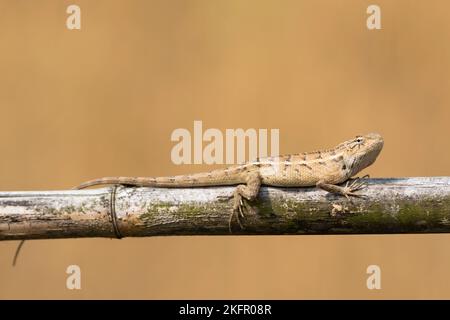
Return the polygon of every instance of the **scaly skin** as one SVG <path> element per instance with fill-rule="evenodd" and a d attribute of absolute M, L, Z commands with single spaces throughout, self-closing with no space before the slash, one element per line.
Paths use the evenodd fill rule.
<path fill-rule="evenodd" d="M 239 215 L 243 216 L 243 199 L 251 201 L 257 197 L 261 185 L 280 187 L 301 187 L 316 186 L 330 192 L 336 193 L 346 196 L 359 196 L 355 192 L 364 186 L 363 182 L 357 181 L 342 187 L 337 185 L 348 180 L 359 172 L 373 163 L 379 154 L 383 146 L 383 140 L 380 134 L 370 133 L 344 142 L 332 149 L 312 152 L 274 157 L 263 158 L 256 161 L 234 166 L 228 168 L 193 174 L 164 177 L 109 177 L 88 181 L 76 188 L 81 189 L 93 186 L 109 184 L 118 184 L 145 187 L 164 187 L 169 188 L 238 185 L 234 193 L 234 205 L 230 221 L 235 214 L 240 225 Z"/>
<path fill-rule="evenodd" d="M 158 187 L 175 188 L 232 185 L 238 185 L 233 193 L 234 203 L 229 222 L 230 233 L 232 219 L 235 215 L 238 224 L 243 228 L 239 216 L 244 217 L 244 208 L 251 211 L 252 207 L 244 204 L 244 200 L 252 201 L 256 199 L 261 185 L 280 187 L 301 187 L 316 186 L 329 192 L 340 194 L 347 197 L 352 196 L 361 196 L 354 192 L 361 189 L 366 185 L 358 179 L 349 183 L 349 179 L 374 162 L 381 151 L 383 146 L 383 140 L 380 134 L 370 133 L 344 142 L 332 149 L 326 150 L 259 159 L 256 161 L 221 169 L 200 173 L 167 177 L 109 177 L 92 180 L 79 185 L 76 189 L 81 189 L 93 186 L 109 184 L 118 184 L 145 187 Z M 13 262 L 14 265 L 24 240 L 17 249 Z M 348 181 L 344 187 L 336 185 Z"/>

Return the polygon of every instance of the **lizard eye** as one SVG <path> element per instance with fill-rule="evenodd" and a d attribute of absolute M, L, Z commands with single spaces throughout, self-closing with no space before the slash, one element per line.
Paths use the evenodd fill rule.
<path fill-rule="evenodd" d="M 363 142 L 363 138 L 361 137 L 357 137 L 355 141 L 358 143 L 362 143 Z"/>

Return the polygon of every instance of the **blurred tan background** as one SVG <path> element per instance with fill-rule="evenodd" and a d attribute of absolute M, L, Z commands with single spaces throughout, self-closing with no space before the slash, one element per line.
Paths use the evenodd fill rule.
<path fill-rule="evenodd" d="M 170 134 L 176 128 L 192 128 L 193 120 L 202 120 L 205 128 L 280 128 L 280 153 L 291 153 L 332 146 L 357 134 L 376 131 L 385 137 L 385 148 L 375 165 L 366 171 L 373 177 L 450 175 L 449 121 L 450 117 L 450 3 L 444 0 L 420 1 L 333 1 L 190 0 L 168 1 L 12 1 L 0 0 L 0 191 L 67 189 L 87 179 L 110 175 L 149 176 L 175 174 L 212 169 L 206 165 L 174 166 L 170 159 Z M 16 269 L 10 266 L 18 242 L 0 242 L 0 298 L 289 298 L 450 298 L 450 235 L 365 236 L 177 237 L 114 240 L 106 239 L 43 240 L 26 242 Z M 81 7 L 82 30 L 69 32 L 65 26 L 67 6 L 74 3 Z M 366 7 L 375 2 L 382 10 L 382 30 L 369 31 L 366 27 Z M 366 267 L 371 264 L 380 265 L 382 272 L 382 289 L 371 291 L 366 288 Z M 66 290 L 66 266 L 78 264 L 82 272 L 82 290 Z"/>

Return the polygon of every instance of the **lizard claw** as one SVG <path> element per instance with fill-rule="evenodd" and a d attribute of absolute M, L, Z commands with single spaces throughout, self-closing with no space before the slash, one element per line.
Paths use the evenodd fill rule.
<path fill-rule="evenodd" d="M 229 228 L 230 234 L 232 231 L 231 226 L 234 215 L 241 229 L 245 229 L 241 221 L 240 217 L 245 218 L 244 211 L 244 203 L 241 195 L 236 194 L 238 195 L 233 196 L 235 197 L 234 205 L 231 213 L 229 217 Z"/>
<path fill-rule="evenodd" d="M 353 180 L 348 187 L 348 189 L 352 192 L 360 190 L 366 188 L 368 185 L 367 180 L 369 177 L 369 175 L 366 175 L 361 178 L 358 177 Z"/>
<path fill-rule="evenodd" d="M 244 203 L 242 199 L 240 199 L 240 202 L 238 207 L 239 209 L 239 213 L 242 218 L 245 218 L 244 211 L 243 213 L 244 209 Z"/>
<path fill-rule="evenodd" d="M 363 198 L 367 198 L 367 196 L 365 195 L 354 192 L 363 188 L 360 188 L 344 187 L 342 190 L 341 194 L 345 196 L 347 199 L 347 200 L 351 201 L 350 197 Z"/>
<path fill-rule="evenodd" d="M 252 215 L 256 215 L 258 211 L 257 210 L 257 209 L 252 206 L 247 200 L 240 197 L 240 199 L 237 199 L 234 206 L 229 218 L 229 229 L 231 234 L 231 226 L 233 218 L 236 217 L 236 219 L 239 225 L 242 230 L 246 228 L 244 226 L 241 220 L 246 218 L 246 216 L 245 212 Z"/>
<path fill-rule="evenodd" d="M 240 215 L 243 216 L 242 209 L 239 205 L 239 208 L 237 209 L 233 209 L 233 210 L 229 217 L 229 232 L 232 233 L 232 229 L 231 226 L 234 215 L 235 216 L 238 223 L 241 229 L 244 229 L 244 227 L 241 221 Z"/>
<path fill-rule="evenodd" d="M 247 212 L 248 213 L 252 215 L 256 215 L 258 212 L 257 208 L 256 208 L 249 203 L 248 202 L 244 202 L 244 205 Z"/>
<path fill-rule="evenodd" d="M 368 176 L 366 176 L 349 180 L 342 186 L 333 185 L 321 182 L 318 183 L 317 186 L 329 192 L 336 193 L 342 195 L 346 197 L 346 199 L 350 201 L 350 197 L 366 198 L 367 196 L 356 193 L 358 191 L 367 187 L 368 184 L 367 181 Z"/>

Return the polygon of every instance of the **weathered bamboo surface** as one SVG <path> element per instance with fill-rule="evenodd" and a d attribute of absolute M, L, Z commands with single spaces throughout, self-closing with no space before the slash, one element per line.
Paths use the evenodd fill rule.
<path fill-rule="evenodd" d="M 37 239 L 92 237 L 115 237 L 111 216 L 111 206 L 114 205 L 120 232 L 124 237 L 134 237 L 164 235 L 198 235 L 273 234 L 350 234 L 373 233 L 433 233 L 450 232 L 450 177 L 426 177 L 422 178 L 369 179 L 367 188 L 359 192 L 365 197 L 348 200 L 344 197 L 330 194 L 315 188 L 280 188 L 262 187 L 259 199 L 253 203 L 258 213 L 247 213 L 243 223 L 245 228 L 241 230 L 234 219 L 232 234 L 228 228 L 228 220 L 232 204 L 229 198 L 234 187 L 190 188 L 179 188 L 175 189 L 118 187 L 115 194 L 115 200 L 112 204 L 112 187 L 88 190 L 24 192 L 0 192 L 0 240 Z"/>

